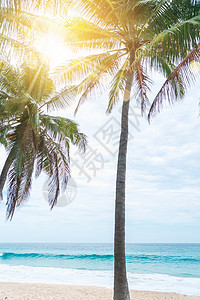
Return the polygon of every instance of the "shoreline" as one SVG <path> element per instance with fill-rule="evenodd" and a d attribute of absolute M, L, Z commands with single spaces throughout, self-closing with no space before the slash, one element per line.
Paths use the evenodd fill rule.
<path fill-rule="evenodd" d="M 67 285 L 59 284 L 28 283 L 6 282 L 0 282 L 0 300 L 59 300 L 108 300 L 112 300 L 112 290 L 104 287 L 86 286 Z M 200 300 L 200 296 L 192 296 L 181 294 L 169 292 L 140 291 L 135 291 L 131 290 L 131 299 L 138 300 L 196 300 Z"/>

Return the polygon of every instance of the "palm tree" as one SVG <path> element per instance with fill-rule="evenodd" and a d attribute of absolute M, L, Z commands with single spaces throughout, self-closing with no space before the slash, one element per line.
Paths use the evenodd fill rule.
<path fill-rule="evenodd" d="M 49 177 L 49 196 L 48 198 L 51 209 L 56 204 L 61 188 L 65 190 L 70 172 L 70 161 L 69 154 L 70 144 L 77 146 L 80 150 L 84 151 L 86 143 L 86 139 L 85 135 L 79 132 L 78 125 L 74 122 L 66 118 L 51 116 L 45 113 L 45 107 L 49 107 L 53 105 L 54 100 L 61 95 L 62 91 L 56 93 L 53 82 L 48 76 L 48 72 L 45 66 L 43 65 L 37 69 L 32 69 L 26 66 L 22 66 L 20 70 L 14 69 L 8 65 L 4 65 L 1 70 L 0 77 L 0 143 L 4 145 L 8 153 L 8 155 L 0 176 L 0 195 L 1 195 L 7 178 L 8 181 L 7 200 L 7 218 L 12 219 L 16 206 L 20 205 L 27 200 L 30 192 L 34 167 L 37 178 L 43 170 Z"/>
<path fill-rule="evenodd" d="M 122 100 L 121 132 L 119 146 L 116 187 L 115 216 L 115 230 L 114 253 L 115 257 L 114 276 L 114 300 L 130 300 L 126 270 L 125 245 L 125 194 L 126 172 L 126 158 L 128 138 L 128 115 L 131 95 L 135 95 L 135 101 L 140 105 L 143 113 L 148 105 L 148 94 L 152 82 L 149 70 L 153 69 L 162 73 L 168 79 L 157 95 L 152 107 L 151 113 L 167 96 L 170 102 L 183 97 L 187 88 L 195 76 L 190 70 L 190 63 L 199 58 L 200 50 L 198 45 L 200 36 L 200 2 L 193 0 L 92 0 L 72 1 L 72 8 L 81 16 L 65 23 L 67 44 L 79 54 L 80 58 L 70 60 L 58 69 L 56 75 L 68 85 L 62 96 L 71 94 L 71 100 L 76 97 L 72 95 L 72 91 L 79 95 L 79 99 L 76 111 L 90 97 L 98 97 L 107 91 L 109 92 L 109 98 L 107 112 L 110 113 L 115 105 Z"/>

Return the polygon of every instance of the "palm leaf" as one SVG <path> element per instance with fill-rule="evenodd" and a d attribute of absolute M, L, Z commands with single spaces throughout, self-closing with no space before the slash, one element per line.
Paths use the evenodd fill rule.
<path fill-rule="evenodd" d="M 170 57 L 171 61 L 175 61 L 181 57 L 185 57 L 187 50 L 191 48 L 191 44 L 195 48 L 197 44 L 200 37 L 200 15 L 191 18 L 185 21 L 180 22 L 163 31 L 154 37 L 152 42 L 149 45 L 151 49 L 150 51 L 155 51 L 167 59 Z"/>
<path fill-rule="evenodd" d="M 135 74 L 134 81 L 134 88 L 135 86 L 134 92 L 136 99 L 136 101 L 138 101 L 140 105 L 142 113 L 144 113 L 146 108 L 149 103 L 149 100 L 147 94 L 149 90 L 150 92 L 150 86 L 148 85 L 152 84 L 152 81 L 147 74 L 147 72 L 145 69 L 145 68 L 141 63 L 137 62 L 135 65 L 135 69 L 134 76 Z"/>
<path fill-rule="evenodd" d="M 111 87 L 109 95 L 109 102 L 108 107 L 106 112 L 109 113 L 111 112 L 114 106 L 119 101 L 120 97 L 120 92 L 123 92 L 125 86 L 126 80 L 126 75 L 128 71 L 129 61 L 129 57 L 128 57 L 121 68 L 117 73 L 113 79 L 111 85 Z"/>
<path fill-rule="evenodd" d="M 173 71 L 167 79 L 161 88 L 154 100 L 152 104 L 149 112 L 148 117 L 149 121 L 152 116 L 153 116 L 158 112 L 159 112 L 163 105 L 163 99 L 167 99 L 170 104 L 172 104 L 176 101 L 180 100 L 183 97 L 185 90 L 193 84 L 196 78 L 195 73 L 193 73 L 190 67 L 191 62 L 200 60 L 199 59 L 200 53 L 200 46 L 199 44 L 198 48 L 193 49 L 185 58 Z"/>
<path fill-rule="evenodd" d="M 95 0 L 91 1 L 83 0 L 79 0 L 81 1 L 76 1 L 72 2 L 71 7 L 81 15 L 84 15 L 85 18 L 90 20 L 97 25 L 103 26 L 108 25 L 113 26 L 117 26 L 119 25 L 121 20 L 119 17 L 118 12 L 116 12 L 116 5 L 118 4 L 117 1 L 109 0 Z"/>
<path fill-rule="evenodd" d="M 10 151 L 14 152 L 14 158 L 13 163 L 8 175 L 8 183 L 9 181 L 7 196 L 7 218 L 11 220 L 13 216 L 14 212 L 16 206 L 18 206 L 24 202 L 28 198 L 30 191 L 32 179 L 32 176 L 34 168 L 34 163 L 36 150 L 34 140 L 35 140 L 33 128 L 26 122 L 17 126 L 13 136 L 10 138 L 9 147 L 12 147 Z"/>
<path fill-rule="evenodd" d="M 121 61 L 120 61 L 124 56 L 126 53 L 121 53 L 116 52 L 116 53 L 110 55 L 103 60 L 101 65 L 97 66 L 95 70 L 79 84 L 79 91 L 83 93 L 82 94 L 78 102 L 78 104 L 75 111 L 76 114 L 81 104 L 83 104 L 88 97 L 95 97 L 100 94 L 101 94 L 105 91 L 108 84 L 108 83 L 106 79 L 107 74 L 109 77 L 107 78 L 110 78 L 110 76 L 115 76 Z"/>
<path fill-rule="evenodd" d="M 65 106 L 70 106 L 71 103 L 76 97 L 78 89 L 77 86 L 64 86 L 66 87 L 60 90 L 62 91 L 57 92 L 40 107 L 40 111 L 45 105 L 48 111 L 52 109 L 62 109 L 67 107 Z"/>
<path fill-rule="evenodd" d="M 111 29 L 106 29 L 99 26 L 82 18 L 76 18 L 66 23 L 65 27 L 67 36 L 67 40 L 70 44 L 71 41 L 72 43 L 77 41 L 81 42 L 85 42 L 98 39 L 109 38 L 112 40 L 116 40 L 120 42 L 121 41 L 121 37 Z"/>

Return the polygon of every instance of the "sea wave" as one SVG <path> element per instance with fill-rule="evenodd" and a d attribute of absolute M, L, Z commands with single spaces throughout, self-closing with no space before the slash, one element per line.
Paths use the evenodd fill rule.
<path fill-rule="evenodd" d="M 61 254 L 57 254 L 45 253 L 47 254 L 41 253 L 21 253 L 9 252 L 5 252 L 0 255 L 2 259 L 21 258 L 43 258 L 62 259 L 89 259 L 93 260 L 97 259 L 106 260 L 113 259 L 114 257 L 114 256 L 109 254 L 107 255 L 90 254 L 76 255 Z"/>
<path fill-rule="evenodd" d="M 1 264 L 0 273 L 0 282 L 18 282 L 41 283 L 49 283 L 62 284 L 75 285 L 102 286 L 112 288 L 113 284 L 113 271 L 104 271 L 98 270 L 98 271 L 70 269 L 47 267 L 34 267 L 19 265 L 21 266 L 13 266 L 5 264 Z M 142 290 L 169 292 L 175 292 L 184 294 L 200 296 L 200 278 L 183 278 L 160 274 L 148 274 L 130 273 L 129 271 L 128 275 L 129 285 L 131 289 Z"/>
<path fill-rule="evenodd" d="M 39 258 L 46 259 L 51 259 L 78 260 L 110 260 L 114 261 L 114 256 L 111 254 L 103 254 L 105 255 L 97 254 L 80 254 L 75 255 L 67 254 L 42 253 L 27 253 L 7 252 L 3 252 L 5 253 L 0 253 L 0 259 L 4 260 L 15 259 L 28 259 L 30 258 L 35 259 Z M 165 255 L 167 256 L 161 255 L 142 255 L 128 254 L 126 257 L 128 263 L 135 262 L 154 262 L 152 261 L 161 262 L 174 262 L 176 263 L 181 262 L 196 263 L 200 263 L 200 257 L 191 257 L 175 256 Z"/>

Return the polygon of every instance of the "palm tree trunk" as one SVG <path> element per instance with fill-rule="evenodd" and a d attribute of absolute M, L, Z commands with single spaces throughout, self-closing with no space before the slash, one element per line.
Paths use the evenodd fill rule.
<path fill-rule="evenodd" d="M 121 131 L 119 148 L 118 161 L 117 171 L 116 190 L 115 213 L 115 229 L 114 252 L 114 300 L 130 300 L 128 284 L 126 270 L 125 242 L 125 193 L 126 171 L 126 158 L 127 154 L 128 134 L 128 115 L 129 109 L 131 88 L 133 79 L 133 73 L 131 70 L 127 79 L 127 80 L 122 109 L 121 126 Z"/>
<path fill-rule="evenodd" d="M 0 198 L 3 198 L 2 193 L 6 180 L 8 172 L 13 161 L 12 155 L 11 152 L 10 152 L 6 160 L 0 176 Z"/>

